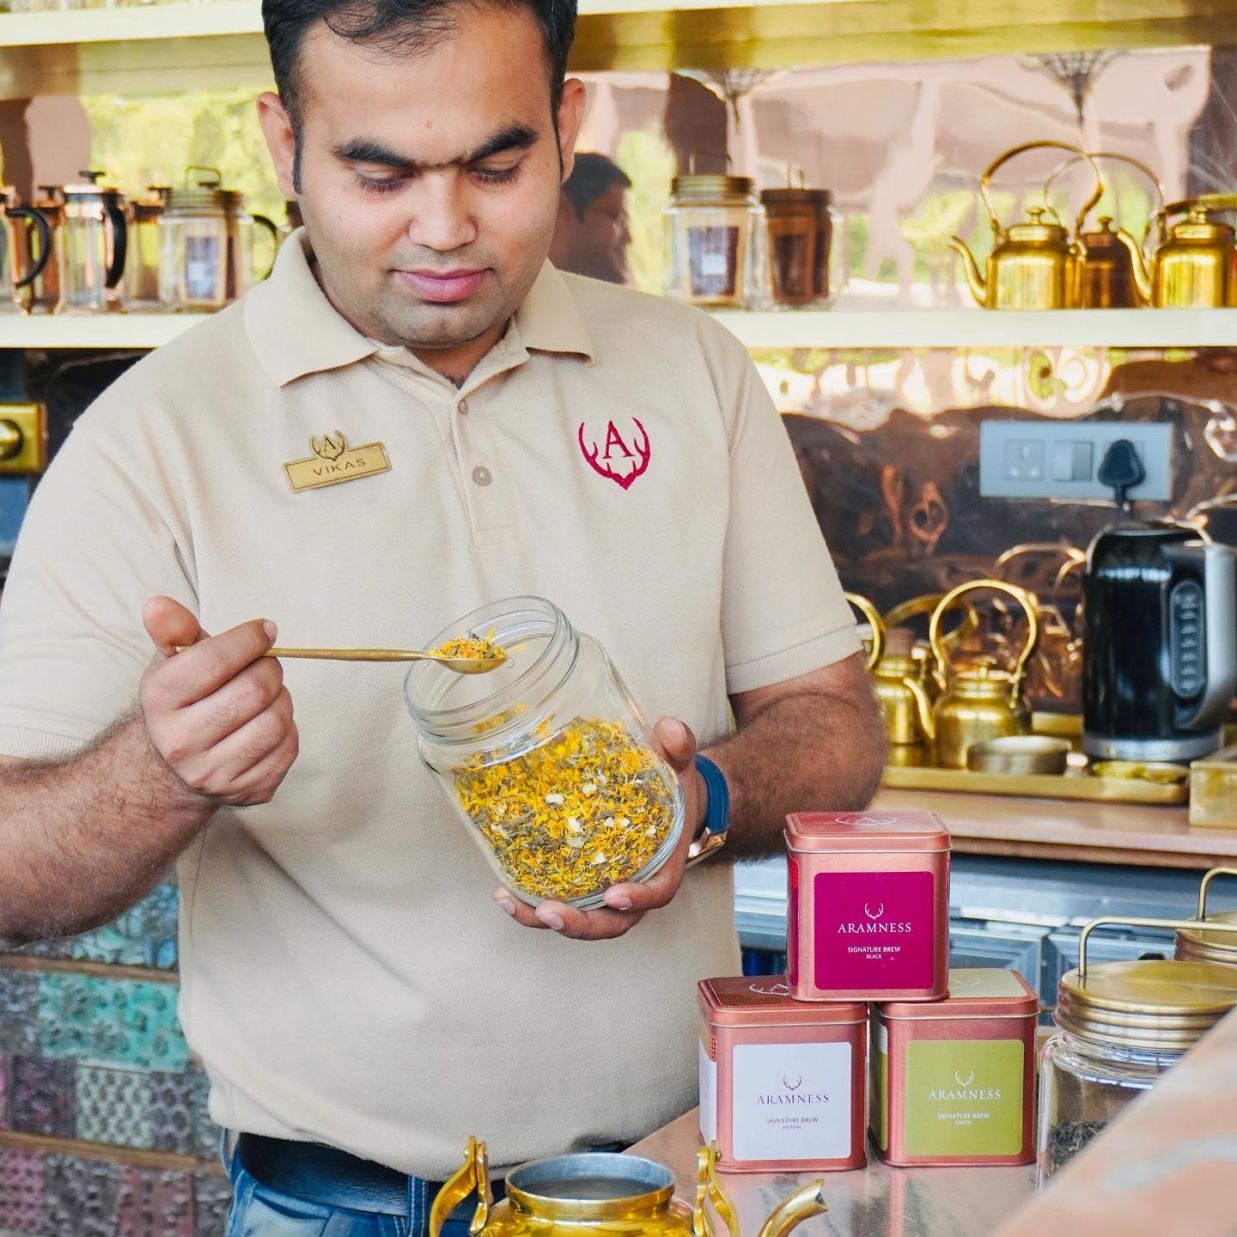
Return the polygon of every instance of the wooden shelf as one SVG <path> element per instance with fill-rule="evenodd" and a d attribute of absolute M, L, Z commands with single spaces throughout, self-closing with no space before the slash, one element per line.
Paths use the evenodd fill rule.
<path fill-rule="evenodd" d="M 1229 42 L 1237 0 L 1041 0 L 1021 8 L 1013 22 L 1007 0 L 754 0 L 726 5 L 715 0 L 679 0 L 665 8 L 649 0 L 582 0 L 572 66 L 575 70 L 644 70 L 744 68 L 1098 49 L 1123 49 Z M 198 2 L 40 13 L 0 14 L 0 99 L 49 93 L 148 92 L 269 84 L 270 74 L 258 0 L 204 0 Z"/>
<path fill-rule="evenodd" d="M 1237 310 L 1139 310 L 1008 312 L 898 309 L 885 311 L 719 312 L 713 316 L 751 349 L 811 348 L 845 350 L 956 348 L 995 349 L 1070 347 L 1108 347 L 1134 349 L 1237 347 Z M 203 319 L 204 314 L 1 315 L 0 348 L 149 349 L 164 344 Z"/>

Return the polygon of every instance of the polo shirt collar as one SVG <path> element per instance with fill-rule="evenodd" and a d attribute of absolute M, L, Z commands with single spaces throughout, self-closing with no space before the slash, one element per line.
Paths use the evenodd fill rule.
<path fill-rule="evenodd" d="M 279 251 L 272 275 L 251 290 L 244 304 L 244 325 L 259 361 L 270 378 L 281 387 L 305 375 L 341 368 L 374 354 L 377 346 L 349 324 L 327 299 L 310 268 L 308 238 L 301 228 L 286 239 Z"/>
<path fill-rule="evenodd" d="M 300 228 L 282 244 L 271 276 L 251 290 L 244 303 L 244 326 L 259 360 L 269 377 L 281 387 L 303 376 L 344 367 L 384 351 L 383 346 L 360 333 L 334 308 L 320 287 L 310 267 L 308 237 Z M 593 347 L 576 302 L 563 276 L 546 260 L 505 336 L 508 347 L 593 357 Z"/>

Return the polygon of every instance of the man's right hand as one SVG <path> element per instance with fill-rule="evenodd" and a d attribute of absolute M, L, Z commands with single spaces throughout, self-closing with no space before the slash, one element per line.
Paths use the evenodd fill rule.
<path fill-rule="evenodd" d="M 143 609 L 143 623 L 158 651 L 141 678 L 140 701 L 149 740 L 162 759 L 191 790 L 218 803 L 238 806 L 265 803 L 271 799 L 298 754 L 299 742 L 291 698 L 283 683 L 283 671 L 278 659 L 262 657 L 275 641 L 276 626 L 268 620 L 252 620 L 213 637 L 206 635 L 191 612 L 170 598 L 153 597 Z M 177 646 L 193 646 L 178 654 Z"/>

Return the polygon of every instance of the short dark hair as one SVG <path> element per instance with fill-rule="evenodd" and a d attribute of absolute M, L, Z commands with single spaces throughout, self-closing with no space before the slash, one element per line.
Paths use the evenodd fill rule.
<path fill-rule="evenodd" d="M 578 215 L 582 218 L 585 208 L 616 184 L 630 189 L 632 182 L 619 166 L 606 156 L 600 153 L 586 152 L 575 154 L 572 174 L 563 184 L 562 191 L 572 202 Z"/>
<path fill-rule="evenodd" d="M 527 9 L 536 18 L 544 37 L 551 93 L 552 115 L 557 115 L 561 101 L 567 61 L 574 37 L 577 0 L 262 0 L 262 16 L 277 89 L 288 112 L 297 141 L 297 178 L 299 182 L 300 131 L 301 127 L 299 61 L 302 42 L 312 26 L 321 19 L 333 34 L 350 42 L 369 44 L 395 55 L 411 55 L 431 48 L 452 32 L 456 10 L 468 4 L 477 9 L 488 5 L 509 10 Z"/>

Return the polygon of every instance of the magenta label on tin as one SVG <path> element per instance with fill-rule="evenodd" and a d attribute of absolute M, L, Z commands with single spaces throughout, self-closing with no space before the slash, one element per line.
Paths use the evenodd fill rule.
<path fill-rule="evenodd" d="M 932 989 L 935 979 L 934 884 L 931 872 L 845 873 L 819 873 L 814 879 L 815 926 L 815 985 L 821 991 L 880 989 Z"/>

